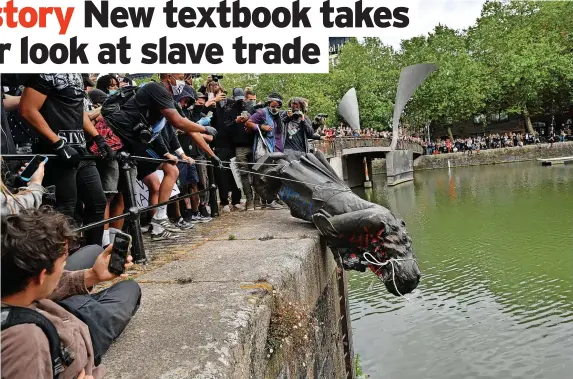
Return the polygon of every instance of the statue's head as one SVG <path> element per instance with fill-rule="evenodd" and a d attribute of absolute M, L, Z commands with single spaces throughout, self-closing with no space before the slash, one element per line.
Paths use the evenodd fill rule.
<path fill-rule="evenodd" d="M 364 271 L 367 266 L 383 281 L 389 292 L 397 296 L 412 292 L 417 286 L 420 280 L 421 274 L 413 252 L 412 242 L 407 232 L 405 222 L 395 216 L 387 209 L 381 206 L 376 206 L 346 214 L 342 217 L 331 218 L 335 230 L 340 231 L 336 239 L 330 239 L 332 245 L 342 258 L 344 268 Z"/>
<path fill-rule="evenodd" d="M 383 265 L 376 265 L 371 263 L 376 263 L 373 259 L 369 259 L 371 269 L 384 283 L 388 291 L 397 296 L 406 294 L 412 292 L 417 286 L 420 280 L 421 274 L 417 262 L 415 258 L 411 239 L 407 232 L 404 221 L 394 216 L 391 212 L 387 211 L 385 217 L 383 233 L 381 234 L 379 244 L 370 252 L 375 260 Z M 364 258 L 370 258 L 367 254 Z"/>

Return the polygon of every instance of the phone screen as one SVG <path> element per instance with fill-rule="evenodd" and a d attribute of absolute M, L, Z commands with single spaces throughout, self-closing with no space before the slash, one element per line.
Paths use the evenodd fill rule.
<path fill-rule="evenodd" d="M 108 268 L 109 271 L 114 274 L 119 275 L 124 273 L 124 266 L 126 262 L 130 248 L 131 242 L 131 236 L 127 234 L 123 233 L 117 232 L 113 243 L 113 247 Z"/>
<path fill-rule="evenodd" d="M 22 180 L 27 181 L 29 181 L 38 168 L 41 162 L 47 161 L 47 157 L 39 155 L 36 155 L 28 164 L 21 174 L 20 176 Z"/>

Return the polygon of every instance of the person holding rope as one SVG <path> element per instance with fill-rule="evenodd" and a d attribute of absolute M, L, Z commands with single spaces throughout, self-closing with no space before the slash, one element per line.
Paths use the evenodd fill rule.
<path fill-rule="evenodd" d="M 185 221 L 194 223 L 198 222 L 203 223 L 210 222 L 212 219 L 207 211 L 208 198 L 209 192 L 205 191 L 208 187 L 208 181 L 207 166 L 203 164 L 186 165 L 180 164 L 179 168 L 180 172 L 179 183 L 179 187 L 183 193 L 195 193 L 202 189 L 204 191 L 199 195 L 196 194 L 190 198 L 186 198 L 181 202 L 181 206 L 184 210 L 183 217 Z M 204 125 L 210 125 L 210 118 L 204 113 L 207 100 L 207 95 L 197 91 L 195 102 L 186 108 L 182 103 L 183 111 L 186 117 L 192 121 Z M 204 160 L 201 150 L 193 142 L 190 135 L 178 130 L 179 142 L 186 155 L 196 160 Z M 212 141 L 213 137 L 205 134 L 201 134 L 204 139 L 208 142 Z M 187 79 L 185 83 L 190 83 Z"/>
<path fill-rule="evenodd" d="M 162 130 L 168 125 L 189 134 L 198 147 L 207 153 L 213 165 L 219 167 L 222 163 L 202 137 L 201 132 L 213 135 L 218 134 L 214 128 L 197 124 L 182 116 L 176 107 L 174 96 L 181 94 L 184 86 L 184 74 L 159 74 L 161 83 L 149 83 L 142 87 L 123 87 L 104 104 L 103 116 L 110 128 L 122 139 L 125 149 L 134 156 L 169 159 L 172 163 L 139 163 L 137 169 L 137 178 L 150 187 L 150 205 L 167 201 L 171 196 L 172 191 L 179 174 L 176 164 L 179 159 L 170 153 L 169 147 L 162 134 Z M 167 215 L 166 206 L 158 208 L 152 220 L 153 231 L 151 236 L 157 239 L 174 238 L 170 231 L 181 230 L 170 223 Z M 158 188 L 154 185 L 158 182 L 150 180 L 157 169 L 163 170 L 165 174 Z M 118 101 L 127 98 L 124 104 Z"/>
<path fill-rule="evenodd" d="M 58 155 L 58 159 L 50 159 L 46 165 L 46 183 L 56 185 L 56 206 L 59 211 L 73 218 L 75 214 L 78 196 L 84 205 L 83 224 L 85 225 L 103 220 L 106 206 L 106 199 L 94 160 L 83 160 L 79 158 L 87 153 L 86 142 L 86 134 L 93 139 L 104 159 L 113 159 L 113 152 L 103 137 L 99 135 L 84 109 L 84 88 L 82 74 L 36 74 L 27 80 L 20 102 L 20 114 L 35 130 L 40 138 L 33 146 L 33 152 L 38 154 L 47 153 Z M 86 244 L 102 244 L 103 226 L 85 231 Z"/>
<path fill-rule="evenodd" d="M 283 101 L 282 97 L 278 94 L 273 92 L 268 96 L 265 107 L 257 110 L 245 123 L 245 127 L 255 134 L 255 138 L 253 148 L 253 160 L 255 162 L 268 152 L 284 152 L 284 139 L 283 124 L 280 115 L 280 111 Z M 269 209 L 279 210 L 284 208 L 275 201 L 266 202 L 261 199 L 261 207 Z"/>

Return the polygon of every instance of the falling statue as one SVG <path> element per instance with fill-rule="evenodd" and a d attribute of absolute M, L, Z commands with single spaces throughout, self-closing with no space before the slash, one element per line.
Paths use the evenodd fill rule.
<path fill-rule="evenodd" d="M 271 201 L 278 195 L 289 207 L 293 217 L 313 222 L 331 249 L 339 265 L 348 270 L 365 271 L 368 267 L 383 281 L 388 291 L 395 295 L 407 294 L 417 287 L 420 277 L 420 271 L 414 257 L 411 240 L 406 231 L 404 221 L 397 218 L 386 208 L 361 199 L 338 177 L 320 151 L 297 156 L 280 153 L 270 153 L 261 158 L 253 168 L 255 179 L 253 185 L 262 200 Z"/>
<path fill-rule="evenodd" d="M 263 201 L 272 201 L 278 197 L 288 205 L 293 217 L 312 222 L 319 231 L 332 251 L 338 264 L 346 270 L 357 270 L 363 272 L 369 267 L 384 283 L 388 291 L 397 296 L 412 292 L 418 285 L 421 275 L 412 247 L 412 242 L 406 230 L 404 221 L 397 218 L 385 207 L 365 201 L 355 194 L 335 172 L 321 152 L 305 153 L 268 153 L 259 159 L 253 167 L 254 179 L 253 186 Z M 403 70 L 400 77 L 394 112 L 393 127 L 394 131 L 392 149 L 396 148 L 399 116 L 417 87 L 436 69 L 435 65 L 421 64 L 407 67 Z M 339 112 L 354 130 L 359 128 L 359 116 L 357 99 L 355 90 L 351 89 L 343 99 L 339 107 Z"/>

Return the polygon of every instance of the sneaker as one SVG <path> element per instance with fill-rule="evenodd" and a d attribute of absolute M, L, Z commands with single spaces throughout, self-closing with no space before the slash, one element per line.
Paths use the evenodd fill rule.
<path fill-rule="evenodd" d="M 269 209 L 276 210 L 280 210 L 284 208 L 275 201 L 273 201 L 265 206 Z"/>
<path fill-rule="evenodd" d="M 201 213 L 197 212 L 196 214 L 192 216 L 191 221 L 191 222 L 198 223 L 206 223 L 212 221 L 212 218 L 203 216 Z"/>
<path fill-rule="evenodd" d="M 178 227 L 183 230 L 189 230 L 194 228 L 195 226 L 193 223 L 185 221 L 183 218 L 179 218 L 179 220 L 174 224 Z"/>
<path fill-rule="evenodd" d="M 234 209 L 241 211 L 245 211 L 247 210 L 245 205 L 240 203 L 239 204 L 235 204 L 233 205 Z"/>
<path fill-rule="evenodd" d="M 154 241 L 160 241 L 165 240 L 176 239 L 178 236 L 164 229 L 162 232 L 158 233 L 151 232 L 151 240 Z"/>
<path fill-rule="evenodd" d="M 230 206 L 228 205 L 226 205 L 222 207 L 222 212 L 226 213 L 230 213 L 231 211 Z"/>
<path fill-rule="evenodd" d="M 201 204 L 199 207 L 199 211 L 202 216 L 205 217 L 210 218 L 210 208 L 204 204 Z"/>
<path fill-rule="evenodd" d="M 149 225 L 141 226 L 140 225 L 141 233 L 144 234 L 149 233 L 151 228 L 149 227 L 152 225 L 147 224 Z"/>
<path fill-rule="evenodd" d="M 181 229 L 171 223 L 168 218 L 163 219 L 159 220 L 154 218 L 151 221 L 151 225 L 155 227 L 156 226 L 171 232 L 177 232 Z"/>

